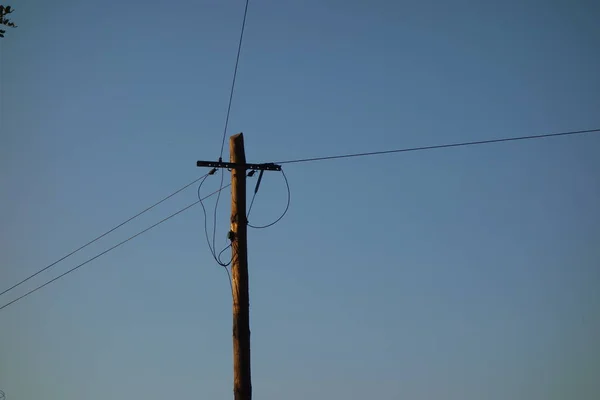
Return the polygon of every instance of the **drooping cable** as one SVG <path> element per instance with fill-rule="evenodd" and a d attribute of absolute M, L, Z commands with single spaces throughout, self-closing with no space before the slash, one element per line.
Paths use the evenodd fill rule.
<path fill-rule="evenodd" d="M 206 208 L 204 204 L 203 199 L 201 195 L 201 190 L 204 183 L 206 179 L 206 176 L 199 184 L 197 192 L 199 201 L 202 207 L 204 218 L 204 228 L 207 244 L 209 248 L 211 254 L 214 260 L 222 267 L 227 268 L 231 264 L 231 260 L 225 263 L 220 260 L 221 254 L 230 246 L 228 246 L 222 251 L 217 255 L 215 245 L 215 241 L 214 236 L 212 244 L 211 243 L 210 236 L 208 232 L 208 228 Z M 219 189 L 219 192 L 225 188 L 231 186 L 229 184 Z M 214 174 L 214 169 L 206 175 L 208 176 Z M 213 225 L 213 232 L 215 230 Z M 216 224 L 216 220 L 214 223 Z"/>
<path fill-rule="evenodd" d="M 215 256 L 216 248 L 216 239 L 217 219 L 218 207 L 220 199 L 221 191 L 218 192 L 213 214 L 213 221 L 212 242 L 213 256 Z M 224 180 L 224 169 L 221 169 L 221 174 L 219 188 L 223 188 Z M 205 224 L 206 222 L 206 212 L 205 214 Z M 208 240 L 208 235 L 207 238 Z"/>
<path fill-rule="evenodd" d="M 264 229 L 272 226 L 279 222 L 288 212 L 291 200 L 291 193 L 289 183 L 287 178 L 282 168 L 281 172 L 285 182 L 287 191 L 287 200 L 285 209 L 281 215 L 274 221 L 268 224 L 260 226 L 253 225 L 248 222 L 247 225 L 252 228 L 257 229 Z M 259 188 L 260 182 L 260 175 L 251 201 L 249 210 L 246 216 L 249 216 L 250 212 Z"/>
<path fill-rule="evenodd" d="M 232 294 L 233 296 L 233 286 L 230 272 L 227 266 L 227 265 L 232 263 L 233 262 L 233 258 L 231 258 L 228 264 L 224 265 L 223 261 L 221 259 L 221 255 L 227 250 L 232 247 L 231 243 L 222 250 L 221 251 L 218 256 L 217 255 L 218 260 L 217 262 L 223 266 L 227 274 Z"/>
<path fill-rule="evenodd" d="M 200 192 L 203 184 L 206 179 L 206 176 L 201 182 L 198 188 L 198 198 L 200 203 L 202 207 L 204 218 L 204 227 L 205 235 L 210 252 L 214 260 L 226 271 L 232 294 L 233 294 L 233 288 L 231 276 L 230 272 L 228 268 L 233 262 L 233 254 L 228 262 L 223 262 L 221 258 L 224 252 L 231 248 L 232 246 L 231 242 L 217 254 L 216 253 L 214 231 L 215 233 L 216 220 L 216 216 L 215 218 L 213 228 L 213 241 L 212 246 L 209 237 L 207 222 L 207 215 L 205 206 Z M 207 175 L 213 175 L 216 171 L 216 169 L 212 169 Z M 219 192 L 228 187 L 232 185 L 229 184 L 219 189 Z"/>

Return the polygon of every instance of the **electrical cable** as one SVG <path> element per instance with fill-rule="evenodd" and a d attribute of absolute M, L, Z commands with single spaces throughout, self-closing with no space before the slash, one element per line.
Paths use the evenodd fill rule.
<path fill-rule="evenodd" d="M 24 279 L 5 290 L 0 293 L 0 296 L 8 292 L 26 282 L 32 278 L 45 271 L 62 261 L 97 241 L 150 210 L 177 194 L 209 175 L 205 174 L 205 175 L 196 179 L 189 183 L 167 196 L 133 216 L 97 237 L 76 249 L 67 254 L 61 258 L 50 264 Z"/>
<path fill-rule="evenodd" d="M 215 240 L 216 242 L 217 217 L 218 207 L 220 199 L 221 191 L 219 191 L 215 204 L 213 216 L 213 220 L 212 243 L 212 249 L 216 249 Z M 219 188 L 223 188 L 224 178 L 224 169 L 221 169 L 221 176 L 220 181 Z M 213 257 L 215 257 L 215 254 L 216 250 L 213 250 Z M 206 222 L 206 212 L 205 214 L 205 224 Z M 202 184 L 201 182 L 200 187 Z M 208 235 L 207 238 L 208 240 Z"/>
<path fill-rule="evenodd" d="M 247 221 L 249 217 L 255 200 L 256 196 L 256 192 L 255 192 L 252 197 L 250 205 L 248 209 L 247 215 L 246 217 Z"/>
<path fill-rule="evenodd" d="M 233 76 L 228 105 L 225 123 L 222 141 L 219 160 L 222 160 L 223 153 L 226 135 L 232 102 L 236 80 L 239 62 L 243 39 L 247 15 L 249 0 L 246 0 L 244 13 L 238 45 L 237 53 Z"/>
<path fill-rule="evenodd" d="M 204 226 L 205 234 L 208 246 L 211 254 L 214 260 L 222 267 L 227 268 L 231 263 L 231 259 L 228 263 L 223 263 L 220 259 L 220 255 L 226 250 L 228 246 L 222 251 L 217 255 L 213 236 L 213 242 L 212 246 L 209 238 L 207 221 L 207 217 L 206 208 L 203 202 L 203 199 L 200 192 L 203 185 L 206 179 L 206 177 L 203 178 L 198 188 L 197 192 L 199 201 L 202 207 L 203 212 L 204 216 Z M 231 186 L 229 184 L 218 190 L 220 192 L 225 188 Z"/>
<path fill-rule="evenodd" d="M 224 263 L 221 260 L 221 256 L 224 252 L 230 248 L 231 248 L 231 243 L 230 243 L 218 254 L 217 258 L 219 263 Z M 230 260 L 230 262 L 226 264 L 228 266 L 231 262 Z"/>
<path fill-rule="evenodd" d="M 397 153 L 419 151 L 437 149 L 485 144 L 504 142 L 525 140 L 545 138 L 583 134 L 600 132 L 600 129 L 592 129 L 588 130 L 585 130 L 536 135 L 503 138 L 465 142 L 437 145 L 398 149 L 381 151 L 368 152 L 349 154 L 328 156 L 279 161 L 275 164 L 282 164 L 301 163 L 328 160 L 347 158 L 369 156 Z"/>
<path fill-rule="evenodd" d="M 228 265 L 232 263 L 233 261 L 233 257 L 230 259 L 229 263 L 225 264 L 221 261 L 221 255 L 228 249 L 232 247 L 231 243 L 228 245 L 222 250 L 221 251 L 217 257 L 217 262 L 223 266 L 227 274 L 231 290 L 233 297 L 233 288 L 231 276 L 230 271 L 229 273 Z"/>
<path fill-rule="evenodd" d="M 42 284 L 0 307 L 1 310 L 30 295 L 40 289 L 76 270 L 94 260 L 145 233 L 157 226 L 194 206 L 207 198 L 212 196 L 218 192 L 216 191 L 199 200 L 194 202 L 154 224 L 147 228 L 124 240 L 91 258 L 81 263 L 43 284 Z"/>
<path fill-rule="evenodd" d="M 261 226 L 257 226 L 253 225 L 248 222 L 247 223 L 248 226 L 255 229 L 264 229 L 272 226 L 279 222 L 288 212 L 291 200 L 291 193 L 289 183 L 287 178 L 282 168 L 281 172 L 283 176 L 286 185 L 287 193 L 287 203 L 284 211 L 280 217 L 273 222 L 266 225 Z M 257 193 L 260 180 L 259 180 L 252 198 L 249 210 L 247 214 L 247 218 L 248 218 Z"/>
<path fill-rule="evenodd" d="M 261 183 L 264 172 L 264 170 L 260 170 L 259 177 L 255 186 L 254 192 L 251 201 L 248 211 L 246 215 L 246 219 L 247 221 L 249 217 L 258 191 Z M 254 175 L 255 171 L 256 170 L 252 170 L 252 171 L 246 175 L 250 177 Z"/>
<path fill-rule="evenodd" d="M 232 264 L 233 260 L 233 254 L 229 261 L 225 263 L 221 259 L 222 254 L 228 249 L 232 247 L 231 241 L 223 250 L 221 250 L 217 256 L 215 246 L 215 240 L 214 235 L 216 223 L 216 219 L 215 217 L 213 228 L 213 243 L 211 247 L 208 231 L 207 222 L 207 218 L 206 209 L 203 202 L 204 199 L 201 196 L 200 191 L 205 180 L 206 180 L 206 176 L 201 182 L 198 188 L 198 198 L 203 210 L 204 218 L 204 226 L 205 234 L 208 246 L 211 254 L 213 258 L 220 266 L 224 268 L 227 274 L 231 290 L 233 297 L 233 287 L 232 282 L 231 275 L 229 271 L 228 266 Z M 219 193 L 225 188 L 231 186 L 231 184 L 229 184 L 219 189 Z M 214 169 L 206 175 L 208 176 L 214 174 Z"/>

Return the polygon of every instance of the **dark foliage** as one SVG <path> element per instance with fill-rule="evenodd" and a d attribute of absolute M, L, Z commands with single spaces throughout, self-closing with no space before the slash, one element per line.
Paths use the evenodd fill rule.
<path fill-rule="evenodd" d="M 7 15 L 12 13 L 15 10 L 10 7 L 12 6 L 6 6 L 0 5 L 0 25 L 2 25 L 13 28 L 17 27 L 15 23 L 11 22 L 9 18 L 6 18 Z M 6 31 L 2 29 L 0 29 L 0 38 L 3 38 Z"/>

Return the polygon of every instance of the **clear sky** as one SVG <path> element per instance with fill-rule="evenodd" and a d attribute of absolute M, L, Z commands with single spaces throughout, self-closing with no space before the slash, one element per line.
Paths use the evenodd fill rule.
<path fill-rule="evenodd" d="M 264 400 L 300 399 L 589 400 L 600 399 L 600 134 L 285 166 L 292 190 L 291 211 L 276 227 L 249 233 L 253 397 Z M 600 4 L 596 1 L 465 1 L 251 0 L 228 136 L 244 131 L 248 161 L 259 162 L 593 128 L 600 128 Z M 195 161 L 217 159 L 245 1 L 13 1 L 15 28 L 1 42 L 0 173 L 0 290 L 8 287 L 201 175 Z M 232 399 L 231 302 L 226 273 L 213 261 L 205 243 L 201 207 L 196 207 L 0 312 L 0 387 L 10 399 Z M 197 199 L 195 187 L 190 189 L 0 299 L 3 304 Z M 285 207 L 285 186 L 277 172 L 265 174 L 250 222 L 267 224 Z M 224 246 L 228 223 L 228 190 L 219 210 L 217 243 Z M 217 176 L 206 182 L 206 194 L 218 186 Z"/>

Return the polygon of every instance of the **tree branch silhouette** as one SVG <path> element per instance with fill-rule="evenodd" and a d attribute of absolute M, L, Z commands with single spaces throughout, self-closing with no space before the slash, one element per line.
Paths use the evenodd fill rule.
<path fill-rule="evenodd" d="M 15 28 L 17 27 L 17 25 L 11 21 L 6 16 L 14 11 L 11 6 L 6 6 L 0 5 L 0 25 L 3 25 L 8 27 Z M 7 32 L 3 29 L 0 29 L 0 38 L 4 38 L 4 34 Z"/>

